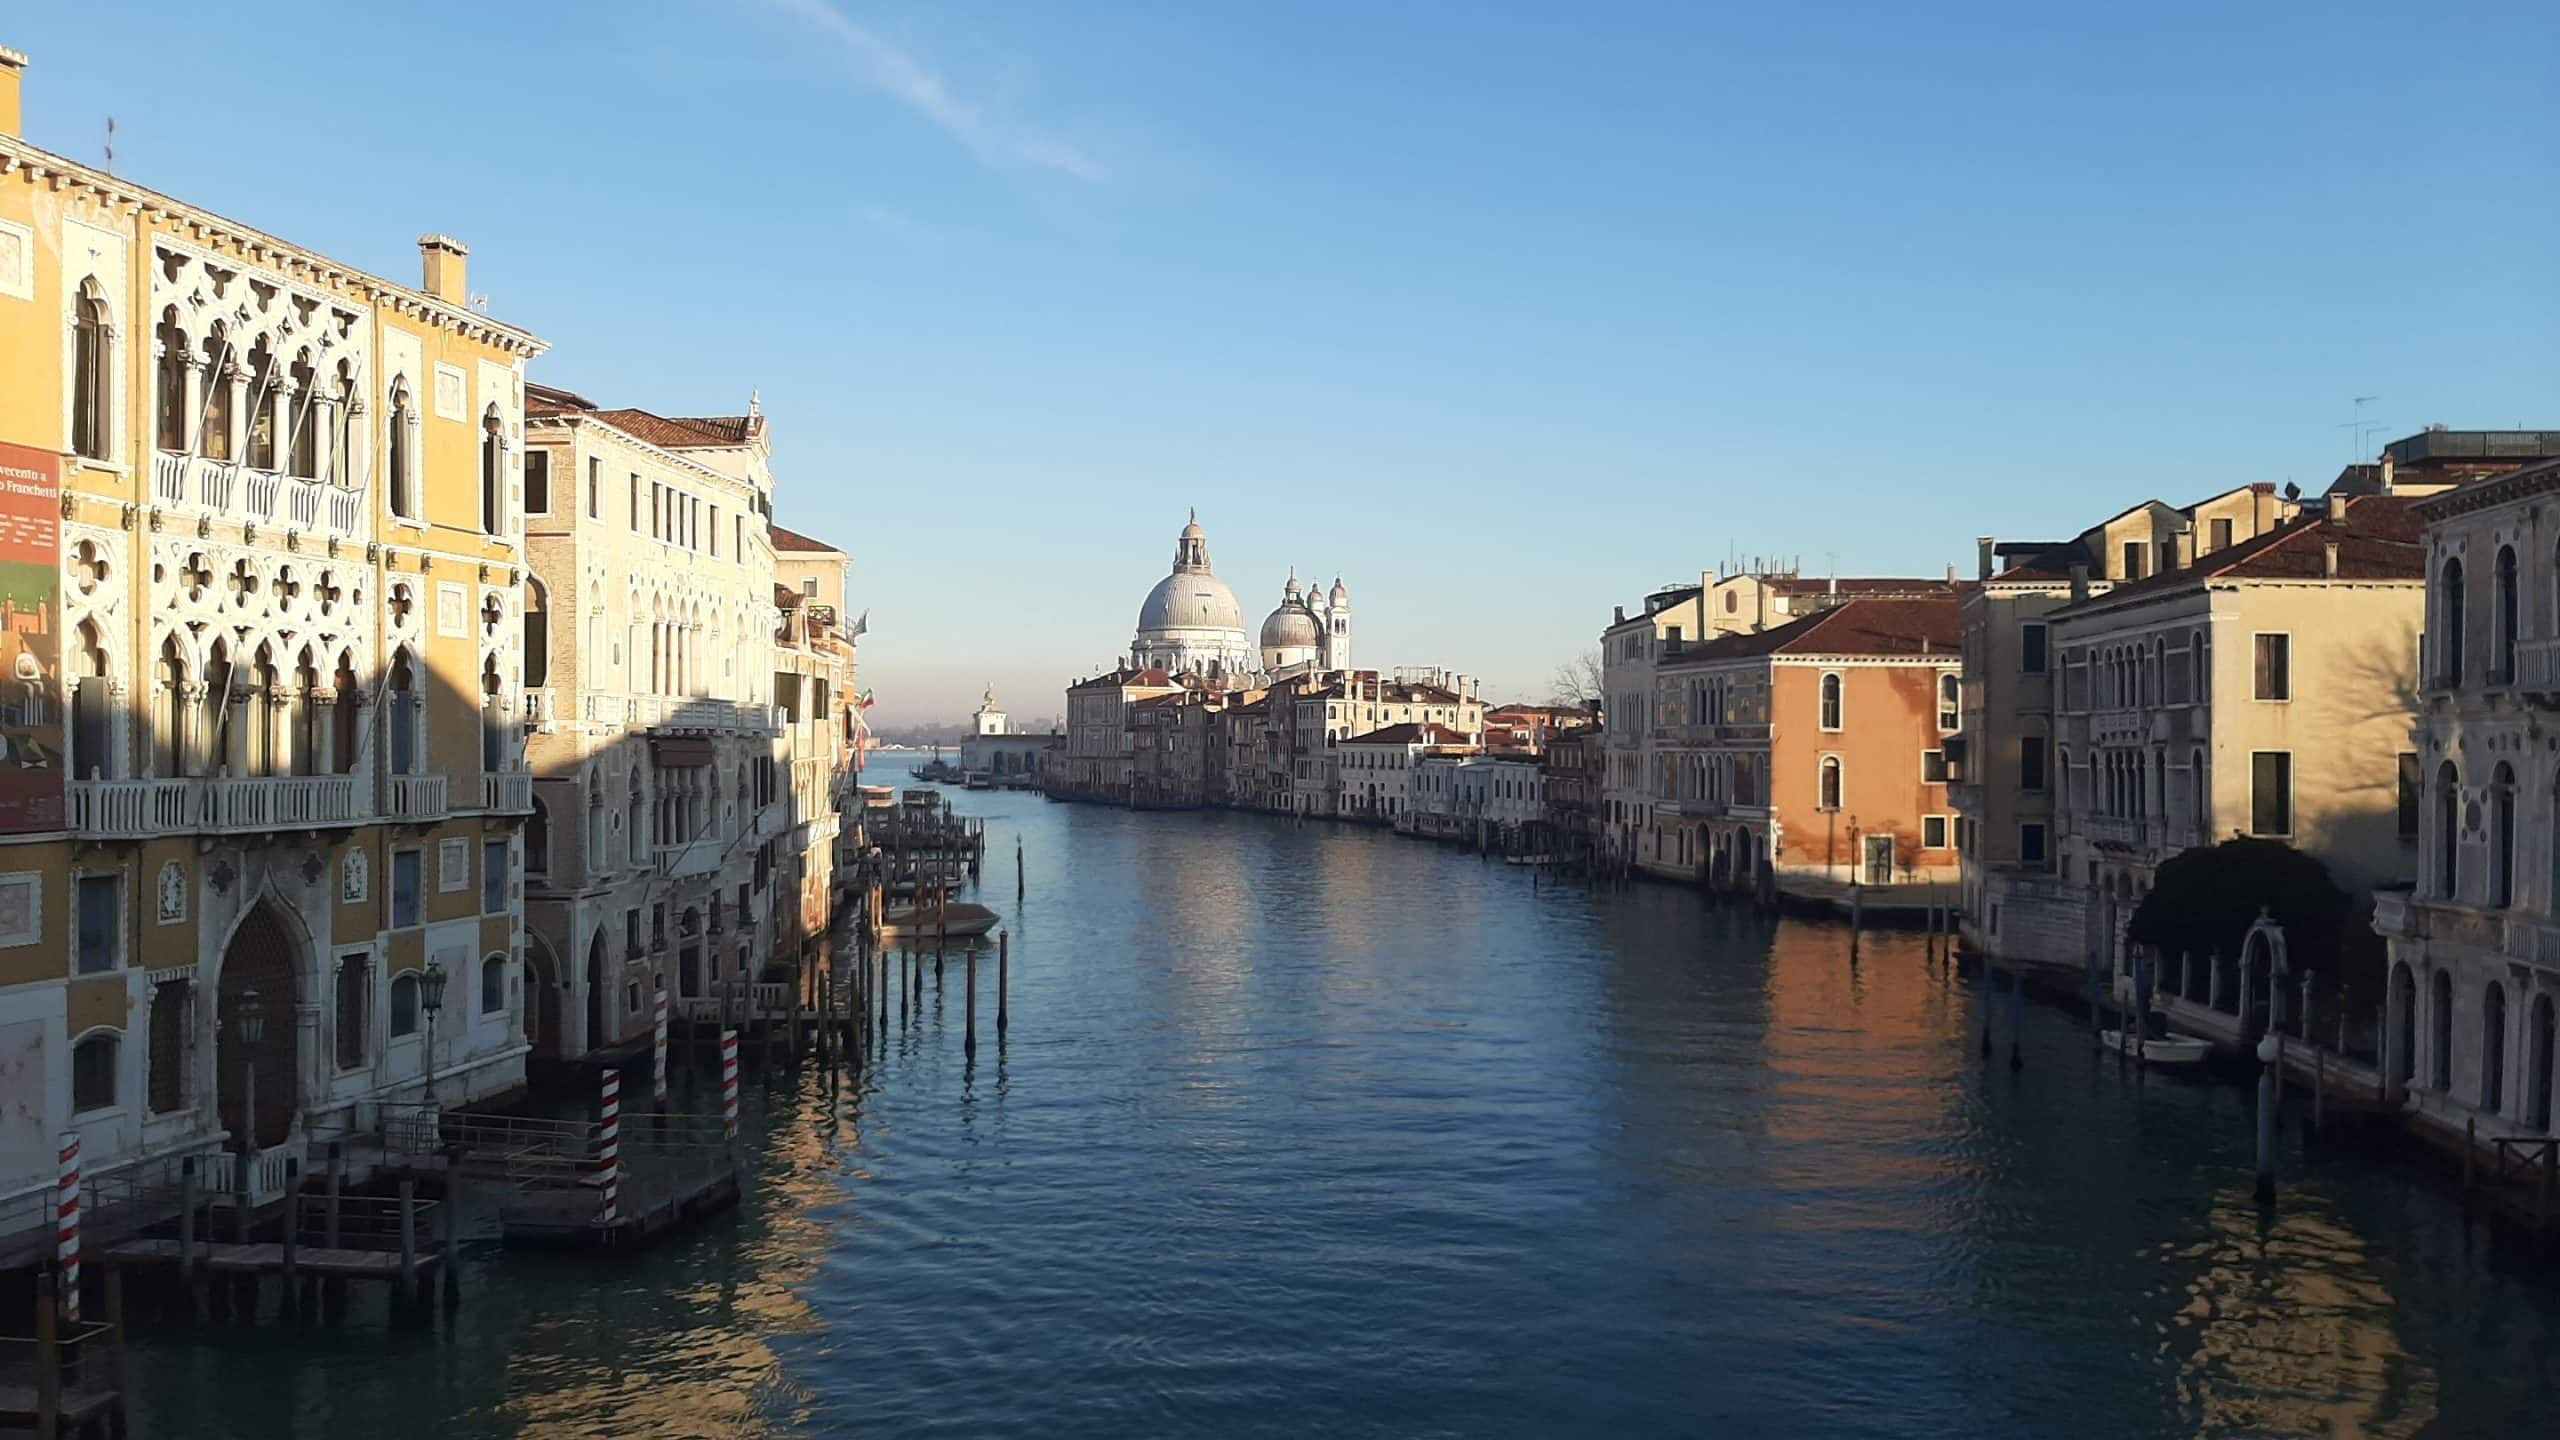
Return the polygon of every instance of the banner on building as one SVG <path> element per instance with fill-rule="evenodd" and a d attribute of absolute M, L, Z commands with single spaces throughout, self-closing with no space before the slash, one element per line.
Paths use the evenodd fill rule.
<path fill-rule="evenodd" d="M 61 464 L 59 454 L 0 442 L 0 834 L 60 829 L 65 823 L 61 638 L 59 632 Z"/>

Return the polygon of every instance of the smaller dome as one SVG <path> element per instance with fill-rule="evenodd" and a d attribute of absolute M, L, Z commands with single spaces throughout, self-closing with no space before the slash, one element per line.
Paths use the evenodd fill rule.
<path fill-rule="evenodd" d="M 1315 648 L 1319 643 L 1319 629 L 1313 616 L 1300 605 L 1284 604 L 1272 612 L 1261 627 L 1259 645 L 1267 651 L 1300 648 Z"/>
<path fill-rule="evenodd" d="M 1292 601 L 1299 599 L 1302 593 L 1301 587 L 1292 570 L 1287 580 L 1284 591 L 1286 598 Z"/>
<path fill-rule="evenodd" d="M 1336 607 L 1348 602 L 1349 593 L 1338 575 L 1329 592 L 1329 599 Z"/>

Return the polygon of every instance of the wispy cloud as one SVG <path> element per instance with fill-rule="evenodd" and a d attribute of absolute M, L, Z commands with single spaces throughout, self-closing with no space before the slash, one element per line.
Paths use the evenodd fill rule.
<path fill-rule="evenodd" d="M 862 207 L 858 216 L 864 224 L 892 239 L 911 246 L 924 247 L 937 243 L 941 237 L 939 231 L 929 224 L 894 208 L 875 204 Z"/>
<path fill-rule="evenodd" d="M 984 106 L 955 93 L 942 74 L 920 58 L 849 18 L 827 0 L 770 0 L 777 7 L 834 39 L 843 48 L 862 82 L 937 126 L 988 165 L 1023 164 L 1095 184 L 1109 179 L 1109 172 L 1099 160 L 1073 143 L 991 114 Z"/>

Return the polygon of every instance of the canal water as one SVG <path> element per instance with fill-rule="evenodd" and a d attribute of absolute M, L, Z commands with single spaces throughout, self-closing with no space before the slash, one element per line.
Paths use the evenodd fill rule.
<path fill-rule="evenodd" d="M 459 1317 L 403 1330 L 361 1302 L 345 1328 L 158 1330 L 137 1350 L 139 1434 L 152 1437 L 838 1436 L 1653 1435 L 2514 1436 L 2560 1428 L 2560 1282 L 2462 1218 L 2441 1182 L 2363 1157 L 2288 1154 L 2283 1198 L 2270 1215 L 2251 1202 L 2249 1101 L 2240 1088 L 2123 1073 L 2061 1012 L 2029 1007 L 2023 1071 L 1981 1059 L 1979 998 L 1906 939 L 1761 918 L 1661 886 L 1605 895 L 1533 885 L 1527 871 L 1375 832 L 1218 813 L 1144 814 L 952 792 L 990 831 L 986 893 L 1014 935 L 1012 1033 L 998 1044 L 987 1009 L 975 1064 L 962 1057 L 958 966 L 867 1078 L 833 1093 L 810 1073 L 748 1088 L 760 1157 L 739 1213 L 631 1260 L 472 1253 Z M 1028 894 L 1013 898 L 1018 837 Z"/>

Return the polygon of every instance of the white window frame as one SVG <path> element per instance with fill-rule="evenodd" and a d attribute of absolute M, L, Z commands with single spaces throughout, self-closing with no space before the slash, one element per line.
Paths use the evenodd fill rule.
<path fill-rule="evenodd" d="M 2289 704 L 2293 701 L 2291 631 L 2253 631 L 2251 655 L 2252 681 L 2252 699 L 2262 703 Z M 2271 638 L 2283 639 L 2284 663 L 2284 693 L 2278 697 L 2259 693 L 2258 656 L 2260 642 Z"/>

